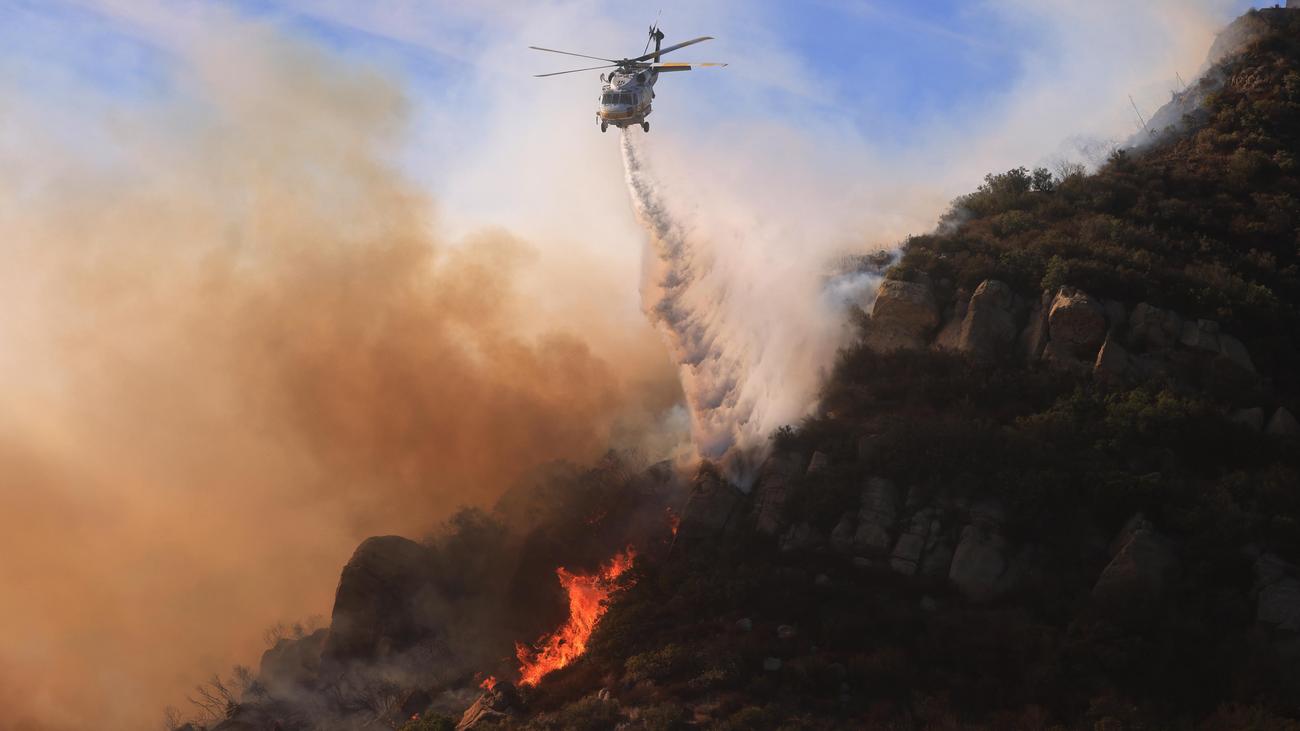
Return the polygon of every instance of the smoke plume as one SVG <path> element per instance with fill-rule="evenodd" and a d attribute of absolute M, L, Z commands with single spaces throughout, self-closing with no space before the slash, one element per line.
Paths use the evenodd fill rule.
<path fill-rule="evenodd" d="M 162 95 L 97 110 L 84 138 L 58 138 L 70 105 L 99 105 L 89 97 L 33 103 L 25 91 L 0 87 L 6 117 L 0 138 L 0 246 L 7 264 L 0 272 L 0 404 L 0 717 L 0 729 L 151 728 L 195 683 L 238 662 L 257 662 L 263 629 L 277 621 L 328 613 L 339 568 L 360 539 L 375 533 L 419 534 L 459 504 L 489 502 L 527 471 L 551 459 L 592 460 L 617 437 L 634 443 L 679 397 L 672 370 L 654 358 L 613 363 L 599 353 L 657 347 L 651 330 L 592 341 L 585 332 L 607 332 L 598 301 L 559 324 L 535 322 L 517 292 L 534 256 L 528 243 L 504 231 L 485 231 L 458 242 L 440 238 L 432 206 L 391 161 L 405 129 L 407 102 L 389 78 L 213 12 L 205 41 L 174 49 L 176 70 Z"/>
<path fill-rule="evenodd" d="M 734 480 L 747 487 L 775 429 L 808 416 L 815 407 L 821 378 L 846 334 L 845 319 L 849 304 L 865 301 L 878 282 L 873 276 L 855 273 L 836 276 L 817 269 L 828 264 L 807 251 L 801 266 L 757 268 L 745 266 L 746 254 L 774 243 L 760 240 L 768 231 L 759 225 L 720 235 L 699 219 L 713 212 L 671 207 L 646 162 L 642 144 L 626 129 L 620 140 L 628 187 L 636 215 L 648 235 L 642 289 L 643 307 L 662 332 L 678 364 L 682 388 L 691 414 L 693 441 L 700 457 L 725 463 Z"/>

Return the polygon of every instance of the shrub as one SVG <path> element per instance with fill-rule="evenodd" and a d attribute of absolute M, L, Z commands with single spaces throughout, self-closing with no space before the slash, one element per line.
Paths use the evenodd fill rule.
<path fill-rule="evenodd" d="M 627 679 L 634 682 L 642 680 L 661 681 L 684 670 L 693 662 L 692 654 L 685 648 L 676 644 L 668 644 L 663 647 L 628 658 L 625 665 Z"/>

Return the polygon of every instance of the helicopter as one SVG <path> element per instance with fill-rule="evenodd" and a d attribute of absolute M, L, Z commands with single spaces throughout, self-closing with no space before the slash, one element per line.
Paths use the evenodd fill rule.
<path fill-rule="evenodd" d="M 726 63 L 662 62 L 660 56 L 714 38 L 710 36 L 698 37 L 666 48 L 660 47 L 665 36 L 657 24 L 650 26 L 648 40 L 641 56 L 617 60 L 533 46 L 529 49 L 605 61 L 606 65 L 534 75 L 539 78 L 610 68 L 609 74 L 601 74 L 602 90 L 596 115 L 600 130 L 605 133 L 610 125 L 623 129 L 638 124 L 644 132 L 649 132 L 650 126 L 646 118 L 652 111 L 651 103 L 655 96 L 654 87 L 660 73 L 686 71 L 696 67 L 726 67 Z M 650 43 L 654 43 L 654 52 L 649 51 Z"/>

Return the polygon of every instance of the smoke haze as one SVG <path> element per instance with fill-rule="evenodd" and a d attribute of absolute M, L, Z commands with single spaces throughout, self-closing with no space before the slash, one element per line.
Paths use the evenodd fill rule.
<path fill-rule="evenodd" d="M 596 353 L 584 327 L 601 319 L 598 301 L 560 323 L 536 323 L 514 286 L 534 257 L 529 244 L 503 231 L 487 231 L 450 245 L 436 240 L 432 207 L 388 159 L 406 121 L 406 102 L 391 82 L 259 29 L 227 24 L 240 49 L 196 47 L 185 59 L 185 95 L 121 113 L 99 130 L 113 145 L 93 157 L 7 145 L 1 178 L 0 233 L 7 264 L 0 276 L 7 304 L 0 318 L 0 475 L 0 683 L 6 728 L 140 728 L 157 724 L 164 702 L 178 703 L 197 680 L 259 654 L 261 627 L 328 610 L 339 568 L 360 539 L 376 532 L 419 534 L 460 503 L 487 503 L 524 472 L 550 459 L 591 460 L 616 439 L 634 440 L 679 399 L 673 372 L 661 357 L 650 329 L 601 340 L 597 347 L 630 353 L 615 363 Z"/>
<path fill-rule="evenodd" d="M 460 503 L 487 503 L 533 466 L 552 459 L 588 460 L 612 444 L 668 455 L 682 446 L 680 363 L 700 451 L 709 456 L 761 444 L 772 429 L 807 412 L 841 331 L 842 300 L 864 296 L 870 280 L 826 301 L 825 266 L 840 253 L 888 247 L 931 226 L 951 198 L 970 189 L 987 172 L 1078 153 L 1069 136 L 1128 137 L 1130 90 L 1144 106 L 1161 100 L 1176 69 L 1189 78 L 1234 2 L 1075 3 L 998 0 L 981 7 L 1035 29 L 1037 44 L 1015 50 L 1027 72 L 993 98 L 916 117 L 907 139 L 876 140 L 844 99 L 887 110 L 888 94 L 821 74 L 786 44 L 778 18 L 751 2 L 664 3 L 664 24 L 673 34 L 717 34 L 706 59 L 731 62 L 726 71 L 664 81 L 650 137 L 632 133 L 666 223 L 637 227 L 613 137 L 600 137 L 591 120 L 594 75 L 527 80 L 542 69 L 527 44 L 596 52 L 640 41 L 643 3 L 445 3 L 363 3 L 293 0 L 282 15 L 249 17 L 205 2 L 71 2 L 68 25 L 49 29 L 48 48 L 78 53 L 76 74 L 46 69 L 38 54 L 0 60 L 0 319 L 0 729 L 145 728 L 208 674 L 257 659 L 266 625 L 328 611 L 339 569 L 360 539 L 376 533 L 419 534 Z M 433 80 L 356 60 L 358 50 L 298 40 L 310 24 L 353 31 L 451 64 Z M 693 268 L 674 295 L 693 317 L 670 354 L 640 309 L 661 305 L 665 258 L 642 256 L 649 245 L 689 246 Z M 139 70 L 140 82 L 107 91 L 94 87 L 101 58 Z M 73 32 L 83 25 L 133 42 L 90 46 Z M 846 10 L 879 13 L 883 3 L 843 3 Z M 29 6 L 0 2 L 17 19 Z"/>

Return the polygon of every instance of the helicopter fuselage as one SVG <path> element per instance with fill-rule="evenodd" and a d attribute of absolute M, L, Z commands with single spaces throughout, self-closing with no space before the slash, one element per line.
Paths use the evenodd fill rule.
<path fill-rule="evenodd" d="M 598 101 L 597 120 L 603 130 L 607 125 L 622 128 L 630 126 L 646 124 L 646 117 L 652 112 L 653 88 L 658 78 L 658 73 L 652 70 L 646 69 L 635 71 L 615 71 L 606 76 L 602 76 L 602 92 Z"/>

